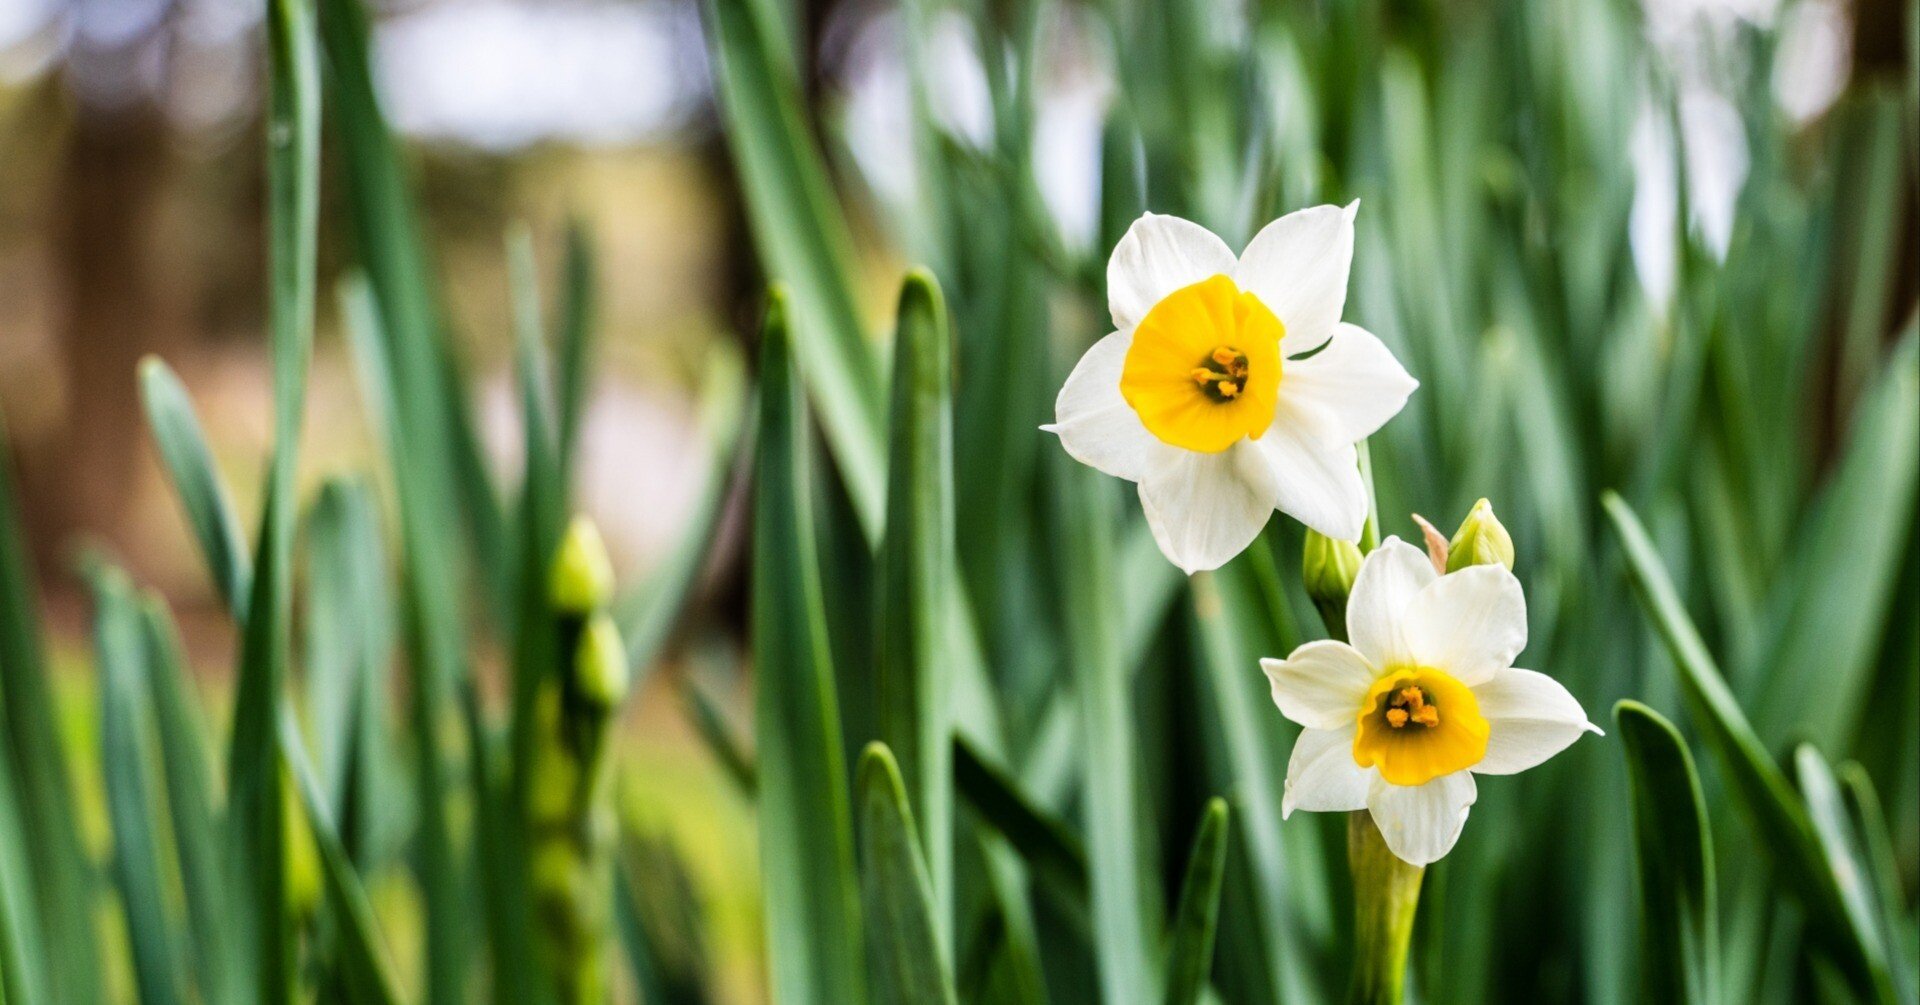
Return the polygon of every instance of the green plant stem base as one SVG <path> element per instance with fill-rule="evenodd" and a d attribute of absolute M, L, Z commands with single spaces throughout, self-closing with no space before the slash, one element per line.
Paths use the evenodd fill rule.
<path fill-rule="evenodd" d="M 1349 869 L 1354 881 L 1355 929 L 1353 968 L 1348 1000 L 1351 1005 L 1398 1005 L 1402 1000 L 1408 951 L 1425 867 L 1411 865 L 1392 854 L 1367 810 L 1349 813 L 1348 844 Z"/>

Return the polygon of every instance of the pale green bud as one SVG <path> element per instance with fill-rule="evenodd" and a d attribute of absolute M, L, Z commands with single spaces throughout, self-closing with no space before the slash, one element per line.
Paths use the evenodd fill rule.
<path fill-rule="evenodd" d="M 529 787 L 529 812 L 535 821 L 548 824 L 564 823 L 572 811 L 574 795 L 580 773 L 579 766 L 572 755 L 551 738 L 540 738 L 535 740 L 540 746 L 533 759 L 535 766 L 533 782 Z"/>
<path fill-rule="evenodd" d="M 1497 518 L 1488 500 L 1482 497 L 1474 506 L 1449 543 L 1447 569 L 1449 573 L 1475 565 L 1499 564 L 1511 570 L 1514 564 L 1514 547 L 1510 535 Z"/>
<path fill-rule="evenodd" d="M 628 668 L 624 644 L 617 626 L 609 614 L 602 612 L 594 615 L 584 628 L 576 649 L 574 667 L 578 691 L 585 699 L 602 708 L 612 708 L 624 698 L 628 685 Z"/>
<path fill-rule="evenodd" d="M 288 910 L 297 917 L 309 917 L 318 906 L 321 896 L 320 856 L 311 831 L 305 808 L 295 790 L 291 773 L 282 765 L 281 809 L 285 843 L 283 847 L 284 879 Z"/>
<path fill-rule="evenodd" d="M 1345 604 L 1362 562 L 1362 554 L 1355 542 L 1331 539 L 1313 530 L 1308 530 L 1304 541 L 1302 566 L 1303 584 L 1309 598 L 1319 604 Z"/>
<path fill-rule="evenodd" d="M 535 851 L 531 870 L 534 889 L 538 895 L 547 900 L 564 902 L 571 901 L 577 893 L 576 886 L 582 867 L 581 858 L 571 842 L 556 833 L 540 837 Z"/>
<path fill-rule="evenodd" d="M 604 544 L 594 522 L 580 515 L 570 523 L 551 566 L 549 581 L 549 600 L 555 610 L 564 614 L 586 616 L 610 601 L 613 589 L 613 572 Z"/>

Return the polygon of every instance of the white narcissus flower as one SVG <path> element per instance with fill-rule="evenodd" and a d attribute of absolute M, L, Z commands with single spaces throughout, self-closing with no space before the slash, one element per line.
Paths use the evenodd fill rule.
<path fill-rule="evenodd" d="M 1565 687 L 1543 674 L 1511 666 L 1528 640 L 1525 601 L 1519 581 L 1503 565 L 1476 565 L 1440 576 L 1423 551 L 1391 537 L 1364 559 L 1346 608 L 1350 645 L 1336 641 L 1307 642 L 1285 660 L 1262 659 L 1276 705 L 1285 716 L 1304 727 L 1289 761 L 1282 812 L 1368 810 L 1393 854 L 1414 865 L 1429 865 L 1453 848 L 1476 796 L 1475 774 L 1512 774 L 1533 767 L 1572 744 L 1585 731 L 1600 733 Z"/>
<path fill-rule="evenodd" d="M 1238 258 L 1214 233 L 1181 218 L 1147 213 L 1131 226 L 1108 262 L 1108 297 L 1115 330 L 1086 351 L 1057 397 L 1054 431 L 1072 457 L 1108 474 L 1135 482 L 1154 539 L 1169 559 L 1188 573 L 1219 567 L 1252 543 L 1276 508 L 1331 538 L 1357 540 L 1368 511 L 1354 446 L 1398 413 L 1417 384 L 1377 337 L 1341 320 L 1352 252 L 1356 204 L 1302 209 L 1266 225 Z"/>

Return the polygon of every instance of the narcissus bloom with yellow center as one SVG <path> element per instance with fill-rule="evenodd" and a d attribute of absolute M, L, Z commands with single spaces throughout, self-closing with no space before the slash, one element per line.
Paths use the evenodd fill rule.
<path fill-rule="evenodd" d="M 1314 207 L 1290 214 L 1265 226 L 1239 257 L 1204 227 L 1175 217 L 1147 213 L 1131 226 L 1107 266 L 1109 306 L 1116 330 L 1088 349 L 1059 393 L 1052 430 L 1073 457 L 1103 472 L 1135 482 L 1151 531 L 1166 556 L 1188 573 L 1219 567 L 1251 543 L 1277 508 L 1333 539 L 1356 540 L 1364 524 L 1368 499 L 1357 467 L 1355 446 L 1399 411 L 1417 384 L 1376 336 L 1341 320 L 1352 252 L 1355 205 Z"/>
<path fill-rule="evenodd" d="M 1302 645 L 1287 660 L 1262 659 L 1276 706 L 1303 728 L 1289 762 L 1282 812 L 1368 810 L 1392 853 L 1411 864 L 1426 865 L 1445 855 L 1457 840 L 1477 793 L 1474 774 L 1512 774 L 1537 765 L 1570 745 L 1585 731 L 1599 732 L 1566 688 L 1543 674 L 1511 666 L 1527 641 L 1526 607 L 1520 582 L 1501 564 L 1476 565 L 1440 576 L 1427 553 L 1392 537 L 1364 558 L 1347 605 L 1349 643 L 1323 640 Z"/>

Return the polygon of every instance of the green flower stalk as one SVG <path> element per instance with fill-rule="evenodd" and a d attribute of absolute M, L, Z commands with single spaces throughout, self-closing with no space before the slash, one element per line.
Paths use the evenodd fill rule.
<path fill-rule="evenodd" d="M 539 683 L 532 710 L 534 751 L 527 805 L 531 881 L 537 920 L 536 937 L 558 1001 L 566 1005 L 602 1002 L 607 996 L 607 949 L 611 920 L 612 856 L 616 829 L 611 806 L 608 742 L 610 724 L 629 684 L 625 648 L 618 628 L 606 608 L 612 592 L 612 574 L 600 537 L 590 522 L 576 518 L 557 551 L 549 581 L 549 603 L 558 622 L 559 652 L 567 654 L 554 674 Z"/>
<path fill-rule="evenodd" d="M 1362 810 L 1348 814 L 1348 867 L 1354 883 L 1355 935 L 1353 965 L 1348 999 L 1351 1005 L 1398 1005 L 1402 1001 L 1407 960 L 1425 867 L 1405 863 L 1390 850 L 1369 812 Z"/>

